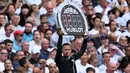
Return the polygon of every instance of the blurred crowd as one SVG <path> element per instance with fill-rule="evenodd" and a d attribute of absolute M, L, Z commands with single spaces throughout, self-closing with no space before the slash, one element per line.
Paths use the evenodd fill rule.
<path fill-rule="evenodd" d="M 130 0 L 0 0 L 0 73 L 66 73 L 64 72 L 70 73 L 130 73 Z M 88 24 L 87 40 L 85 48 L 83 42 L 85 38 L 84 36 L 68 35 L 62 35 L 62 39 L 58 38 L 61 36 L 61 29 L 56 28 L 57 23 L 56 22 L 56 15 L 59 9 L 59 5 L 64 2 L 72 2 L 78 6 L 82 11 L 86 17 Z M 69 72 L 69 68 L 73 67 L 74 64 L 74 70 Z M 62 48 L 59 47 L 58 44 L 62 44 Z M 59 59 L 59 56 L 63 56 L 64 58 Z M 62 42 L 58 43 L 58 40 L 62 40 Z M 59 53 L 58 49 L 62 49 Z M 74 58 L 74 62 L 72 59 L 70 58 Z M 71 64 L 68 67 L 67 64 Z M 68 69 L 68 71 L 63 71 Z M 69 59 L 69 63 L 67 63 L 68 61 Z M 64 68 L 69 67 L 66 69 Z M 82 51 L 82 56 L 81 54 Z M 79 54 L 77 55 L 74 54 Z"/>

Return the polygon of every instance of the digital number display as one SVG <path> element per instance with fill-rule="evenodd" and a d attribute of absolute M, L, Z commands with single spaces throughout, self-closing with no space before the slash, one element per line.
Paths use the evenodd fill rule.
<path fill-rule="evenodd" d="M 83 35 L 85 32 L 86 28 L 85 24 L 85 20 L 82 15 L 81 13 L 75 6 L 71 5 L 65 5 L 62 9 L 60 13 L 60 17 L 58 18 L 60 18 L 59 23 L 60 21 L 60 26 L 61 24 L 66 33 L 72 35 L 70 34 L 79 35 Z"/>

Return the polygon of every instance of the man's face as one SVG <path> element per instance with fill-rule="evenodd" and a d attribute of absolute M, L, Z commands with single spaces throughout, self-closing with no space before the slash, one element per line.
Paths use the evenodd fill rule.
<path fill-rule="evenodd" d="M 9 25 L 5 30 L 6 35 L 11 35 L 11 34 L 13 30 L 13 26 L 11 25 Z"/>
<path fill-rule="evenodd" d="M 97 54 L 96 53 L 96 49 L 93 47 L 87 50 L 88 54 L 93 55 Z"/>
<path fill-rule="evenodd" d="M 105 35 L 103 34 L 107 35 L 108 33 L 107 29 L 103 29 L 100 31 L 100 35 Z"/>
<path fill-rule="evenodd" d="M 103 45 L 106 46 L 108 46 L 109 42 L 108 38 L 105 38 L 101 40 Z"/>
<path fill-rule="evenodd" d="M 110 54 L 105 54 L 103 58 L 103 60 L 104 62 L 109 63 L 110 61 Z"/>
<path fill-rule="evenodd" d="M 41 23 L 43 23 L 48 22 L 48 18 L 46 16 L 41 18 Z"/>
<path fill-rule="evenodd" d="M 42 44 L 42 48 L 45 50 L 47 50 L 49 47 L 49 41 L 48 40 L 44 40 Z"/>
<path fill-rule="evenodd" d="M 19 23 L 20 21 L 20 16 L 17 16 L 17 15 L 13 17 L 12 22 L 16 27 Z"/>
<path fill-rule="evenodd" d="M 5 16 L 4 15 L 0 15 L 0 24 L 2 24 L 2 26 L 5 22 Z"/>
<path fill-rule="evenodd" d="M 116 64 L 112 63 L 114 64 L 111 63 L 108 68 L 109 70 L 109 72 L 114 73 L 115 72 L 117 68 Z"/>
<path fill-rule="evenodd" d="M 117 51 L 114 49 L 108 49 L 108 51 L 112 57 L 113 56 L 115 55 Z"/>
<path fill-rule="evenodd" d="M 2 61 L 4 61 L 8 58 L 8 54 L 7 50 L 1 50 L 0 55 Z"/>
<path fill-rule="evenodd" d="M 76 48 L 79 52 L 82 46 L 82 39 L 77 39 L 75 42 L 75 50 Z"/>
<path fill-rule="evenodd" d="M 72 54 L 72 50 L 70 45 L 65 45 L 64 47 L 63 45 L 62 51 L 63 55 L 67 57 L 68 57 Z"/>
<path fill-rule="evenodd" d="M 24 56 L 25 58 L 24 52 L 20 51 L 17 53 L 17 60 L 19 60 L 23 58 Z"/>
<path fill-rule="evenodd" d="M 120 45 L 124 47 L 128 45 L 128 41 L 126 37 L 121 37 L 119 41 Z"/>
<path fill-rule="evenodd" d="M 7 43 L 6 45 L 6 49 L 10 52 L 12 51 L 13 43 Z"/>
<path fill-rule="evenodd" d="M 98 63 L 98 59 L 96 57 L 92 62 L 91 60 L 91 64 L 95 67 L 97 67 Z"/>
<path fill-rule="evenodd" d="M 94 26 L 99 27 L 100 27 L 101 19 L 100 18 L 96 18 L 94 22 Z"/>
<path fill-rule="evenodd" d="M 126 51 L 125 52 L 127 56 L 130 56 L 130 47 L 126 48 Z"/>
<path fill-rule="evenodd" d="M 28 42 L 24 42 L 22 45 L 22 49 L 27 52 L 28 52 L 29 48 L 29 43 Z"/>
<path fill-rule="evenodd" d="M 25 26 L 25 31 L 27 32 L 31 32 L 32 28 L 33 28 L 32 24 L 28 23 L 26 23 Z"/>
<path fill-rule="evenodd" d="M 113 32 L 115 32 L 117 28 L 117 24 L 114 20 L 112 23 L 111 21 L 110 30 Z"/>
<path fill-rule="evenodd" d="M 51 2 L 49 2 L 45 5 L 48 5 L 46 7 L 47 13 L 48 15 L 52 15 L 53 13 L 53 3 Z"/>

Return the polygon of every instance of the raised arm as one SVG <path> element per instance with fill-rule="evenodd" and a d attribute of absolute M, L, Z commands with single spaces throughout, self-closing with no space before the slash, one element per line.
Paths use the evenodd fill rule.
<path fill-rule="evenodd" d="M 74 59 L 75 60 L 79 59 L 84 53 L 87 47 L 87 38 L 84 38 L 82 46 L 80 51 L 72 56 Z"/>
<path fill-rule="evenodd" d="M 113 50 L 114 49 L 119 52 L 122 57 L 127 56 L 121 51 L 123 50 L 121 50 L 116 46 L 114 44 L 110 44 L 110 46 Z"/>
<path fill-rule="evenodd" d="M 61 60 L 62 54 L 62 36 L 59 36 L 57 47 L 57 53 L 55 59 L 56 64 L 57 63 Z"/>

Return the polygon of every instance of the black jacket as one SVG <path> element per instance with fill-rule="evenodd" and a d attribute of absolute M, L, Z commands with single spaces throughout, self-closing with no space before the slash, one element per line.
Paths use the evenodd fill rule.
<path fill-rule="evenodd" d="M 79 59 L 84 53 L 86 49 L 86 47 L 87 39 L 84 40 L 80 51 L 75 54 L 71 55 L 73 56 L 68 57 L 62 56 L 62 36 L 59 36 L 59 38 L 57 46 L 57 52 L 55 60 L 57 66 L 58 66 L 60 73 L 77 73 L 75 64 L 75 60 Z"/>

